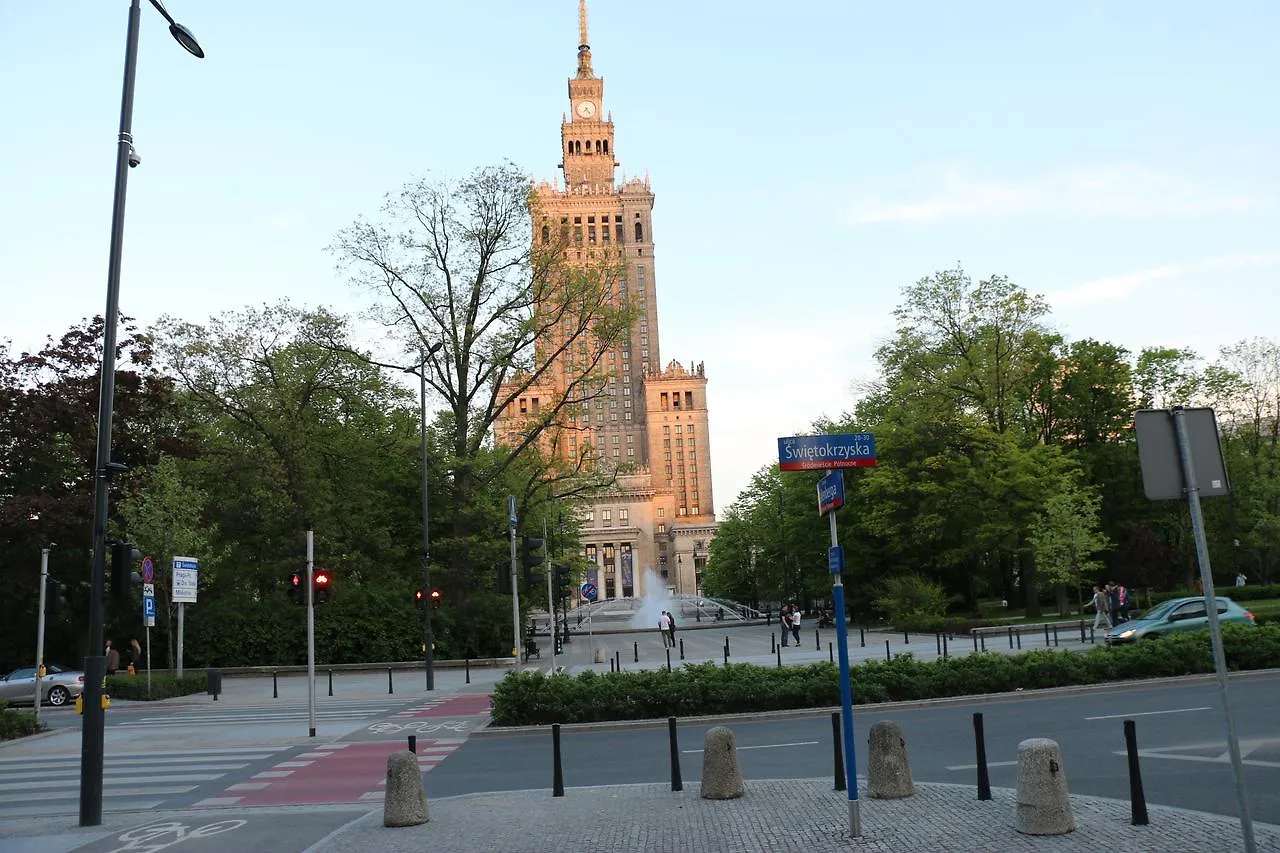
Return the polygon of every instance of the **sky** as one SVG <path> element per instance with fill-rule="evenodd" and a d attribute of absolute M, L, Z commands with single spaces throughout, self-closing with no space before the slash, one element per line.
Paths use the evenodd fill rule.
<path fill-rule="evenodd" d="M 815 420 L 852 411 L 858 385 L 875 377 L 874 351 L 891 334 L 903 287 L 959 263 L 975 280 L 999 273 L 1049 301 L 1049 324 L 1072 340 L 1093 338 L 1127 346 L 1188 346 L 1207 358 L 1240 339 L 1280 336 L 1280 113 L 1278 109 L 1280 5 L 1273 0 L 1076 2 L 802 0 L 787 4 L 754 0 L 594 0 L 589 7 L 593 68 L 605 81 L 604 105 L 615 121 L 619 176 L 648 174 L 656 197 L 653 230 L 663 360 L 706 363 L 716 510 L 722 514 L 758 470 L 776 461 L 776 437 L 809 433 Z M 367 307 L 325 250 L 339 229 L 377 212 L 384 195 L 417 178 L 452 178 L 508 159 L 537 180 L 555 178 L 568 78 L 576 72 L 577 4 L 574 0 L 371 0 L 358 4 L 311 0 L 169 0 L 169 11 L 196 34 L 208 58 L 193 59 L 171 39 L 161 15 L 143 1 L 133 132 L 143 165 L 130 171 L 120 308 L 147 326 L 167 315 L 191 322 L 283 299 L 355 315 Z M 0 2 L 0 329 L 16 354 L 103 310 L 128 1 Z"/>

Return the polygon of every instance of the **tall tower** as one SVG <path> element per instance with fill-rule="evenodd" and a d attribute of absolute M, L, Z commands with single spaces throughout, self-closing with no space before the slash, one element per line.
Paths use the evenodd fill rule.
<path fill-rule="evenodd" d="M 534 187 L 538 203 L 532 238 L 549 245 L 558 236 L 569 263 L 619 262 L 624 272 L 617 284 L 617 297 L 633 306 L 637 316 L 630 335 L 605 355 L 602 366 L 606 379 L 605 392 L 569 418 L 559 452 L 575 455 L 589 442 L 600 464 L 618 470 L 616 485 L 592 497 L 581 521 L 585 555 L 594 567 L 588 574 L 605 599 L 653 594 L 653 582 L 673 593 L 701 594 L 701 572 L 715 527 L 711 488 L 706 379 L 702 365 L 662 364 L 659 346 L 655 253 L 652 220 L 655 199 L 646 176 L 616 179 L 615 123 L 604 105 L 604 80 L 593 71 L 585 0 L 579 0 L 577 70 L 568 80 L 569 111 L 561 118 L 561 163 L 564 181 L 541 181 Z M 571 350 L 551 365 L 547 387 L 517 401 L 496 427 L 498 440 L 517 429 L 521 419 L 538 414 L 541 394 L 562 394 L 575 366 Z"/>

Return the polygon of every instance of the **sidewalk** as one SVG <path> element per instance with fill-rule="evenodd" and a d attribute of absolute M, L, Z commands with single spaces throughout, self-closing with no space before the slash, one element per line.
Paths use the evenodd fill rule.
<path fill-rule="evenodd" d="M 738 853 L 818 853 L 856 850 L 871 853 L 1017 853 L 1021 851 L 1080 851 L 1116 853 L 1219 853 L 1244 849 L 1239 821 L 1222 816 L 1149 805 L 1150 825 L 1132 827 L 1128 802 L 1089 797 L 1071 797 L 1077 830 L 1064 836 L 1024 836 L 1014 830 L 1015 791 L 994 788 L 992 801 L 977 802 L 974 786 L 917 784 L 915 796 L 899 800 L 861 800 L 862 839 L 849 839 L 846 794 L 832 790 L 831 780 L 747 781 L 745 795 L 736 801 L 701 800 L 696 782 L 678 793 L 658 784 L 568 789 L 564 798 L 553 798 L 549 790 L 468 795 L 431 801 L 427 777 L 430 823 L 411 828 L 384 828 L 381 809 L 367 815 L 310 848 L 309 853 L 348 853 L 447 850 L 451 853 L 595 851 L 734 851 Z M 1280 850 L 1280 826 L 1253 824 L 1259 851 Z"/>

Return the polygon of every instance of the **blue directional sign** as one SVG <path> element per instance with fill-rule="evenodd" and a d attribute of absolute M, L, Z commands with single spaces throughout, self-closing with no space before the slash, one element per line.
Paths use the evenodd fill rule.
<path fill-rule="evenodd" d="M 778 439 L 779 466 L 782 471 L 868 467 L 876 466 L 876 454 L 874 437 L 869 433 L 784 437 Z"/>
<path fill-rule="evenodd" d="M 820 517 L 843 506 L 845 502 L 845 497 L 843 479 L 843 472 L 839 470 L 833 470 L 821 478 L 817 485 L 818 501 Z"/>
<path fill-rule="evenodd" d="M 598 591 L 596 585 L 590 582 L 582 583 L 580 590 L 582 598 L 588 601 L 595 601 L 597 597 Z"/>
<path fill-rule="evenodd" d="M 844 563 L 842 547 L 838 545 L 829 548 L 829 570 L 831 574 L 839 574 L 843 572 Z"/>

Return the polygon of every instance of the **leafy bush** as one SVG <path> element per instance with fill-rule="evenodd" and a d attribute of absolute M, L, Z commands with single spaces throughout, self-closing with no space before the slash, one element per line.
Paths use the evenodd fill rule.
<path fill-rule="evenodd" d="M 873 603 L 898 630 L 939 631 L 946 620 L 948 601 L 941 585 L 917 574 L 905 574 L 888 577 L 880 584 Z"/>
<path fill-rule="evenodd" d="M 151 676 L 151 686 L 148 692 L 148 680 L 144 672 L 134 676 L 120 675 L 109 676 L 106 681 L 106 693 L 114 698 L 137 700 L 155 700 L 201 693 L 207 690 L 208 681 L 206 671 L 187 671 L 179 678 L 176 674 L 165 671 L 152 671 Z"/>
<path fill-rule="evenodd" d="M 574 678 L 564 673 L 548 676 L 536 671 L 507 674 L 493 692 L 493 720 L 496 725 L 567 723 L 765 711 L 830 706 L 839 704 L 838 669 L 826 662 L 800 667 L 779 668 L 749 664 L 689 664 L 680 669 L 602 674 L 588 671 Z M 860 704 L 1000 692 L 1211 672 L 1213 664 L 1208 631 L 1172 635 L 1128 646 L 1097 647 L 1085 653 L 1039 649 L 1015 655 L 986 652 L 925 662 L 903 653 L 888 661 L 867 661 L 853 668 L 854 701 Z M 1280 666 L 1280 625 L 1253 627 L 1233 623 L 1222 626 L 1227 664 L 1231 669 L 1254 669 Z"/>
<path fill-rule="evenodd" d="M 34 713 L 11 709 L 4 703 L 0 703 L 0 740 L 8 740 L 27 736 L 38 732 L 44 727 L 37 719 Z"/>

